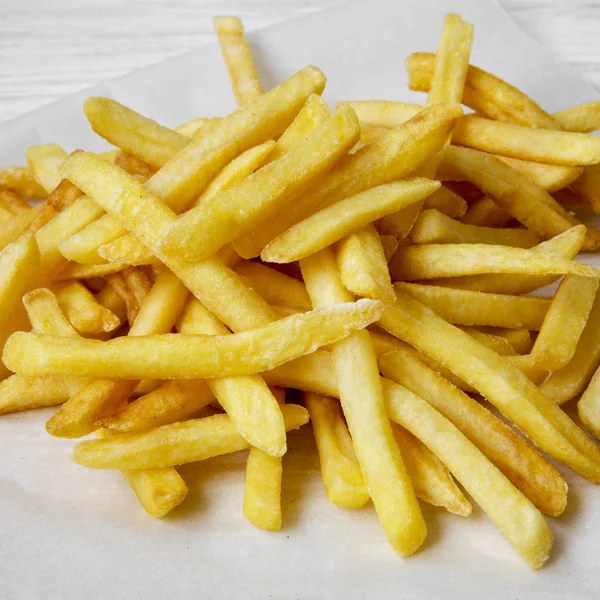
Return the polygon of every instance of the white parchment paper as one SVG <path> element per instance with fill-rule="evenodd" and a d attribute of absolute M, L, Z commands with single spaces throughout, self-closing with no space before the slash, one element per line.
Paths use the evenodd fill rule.
<path fill-rule="evenodd" d="M 505 599 L 587 598 L 600 591 L 600 490 L 571 473 L 565 473 L 571 488 L 566 514 L 550 522 L 557 538 L 552 558 L 544 569 L 533 574 L 478 508 L 469 520 L 424 507 L 430 535 L 421 552 L 405 560 L 390 550 L 371 506 L 359 511 L 337 509 L 326 500 L 318 472 L 318 462 L 310 429 L 291 434 L 284 466 L 284 530 L 275 534 L 255 530 L 241 516 L 245 452 L 180 468 L 191 492 L 183 505 L 162 521 L 150 518 L 142 510 L 118 472 L 86 470 L 69 462 L 72 442 L 51 438 L 43 429 L 49 410 L 0 417 L 0 599 L 185 599 L 189 598 L 360 599 L 466 598 Z M 320 67 L 328 77 L 326 100 L 381 98 L 420 101 L 423 97 L 408 91 L 403 59 L 414 50 L 435 51 L 445 12 L 456 11 L 476 25 L 472 62 L 495 73 L 528 92 L 550 111 L 598 98 L 596 91 L 522 32 L 495 2 L 488 0 L 371 0 L 352 4 L 254 33 L 250 36 L 264 84 L 268 88 L 310 62 Z M 217 45 L 211 45 L 96 87 L 0 126 L 0 167 L 24 163 L 23 149 L 35 143 L 58 142 L 70 151 L 76 148 L 101 149 L 104 143 L 93 135 L 80 107 L 88 95 L 110 96 L 165 124 L 173 126 L 193 117 L 225 114 L 235 106 Z"/>

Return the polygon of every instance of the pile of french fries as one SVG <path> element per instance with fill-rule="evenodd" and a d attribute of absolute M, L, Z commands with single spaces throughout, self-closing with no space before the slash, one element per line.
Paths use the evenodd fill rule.
<path fill-rule="evenodd" d="M 600 448 L 560 407 L 577 396 L 579 417 L 591 435 L 600 432 L 600 337 L 599 271 L 575 261 L 578 253 L 600 247 L 600 231 L 583 224 L 570 208 L 576 203 L 600 212 L 600 138 L 587 134 L 600 128 L 600 102 L 577 106 L 551 115 L 513 86 L 469 64 L 474 28 L 452 13 L 446 17 L 437 54 L 416 53 L 406 59 L 411 89 L 428 93 L 424 106 L 394 101 L 343 101 L 332 112 L 321 97 L 326 78 L 316 67 L 306 67 L 270 91 L 263 92 L 239 19 L 215 18 L 216 29 L 239 108 L 228 116 L 196 119 L 171 130 L 108 98 L 90 98 L 83 109 L 94 131 L 115 148 L 101 155 L 78 150 L 69 155 L 55 143 L 32 147 L 26 153 L 28 165 L 0 171 L 0 311 L 3 353 L 0 413 L 60 405 L 45 426 L 50 435 L 66 438 L 94 437 L 76 444 L 72 460 L 88 468 L 120 470 L 147 512 L 159 518 L 183 502 L 188 490 L 176 466 L 249 448 L 242 513 L 256 527 L 278 531 L 282 522 L 281 484 L 287 432 L 311 422 L 326 496 L 336 506 L 359 509 L 371 499 L 391 547 L 406 556 L 423 545 L 427 531 L 418 499 L 467 518 L 474 499 L 530 567 L 537 569 L 548 559 L 554 538 L 544 515 L 559 516 L 567 505 L 567 484 L 546 454 L 592 482 L 600 483 Z M 527 295 L 562 278 L 552 299 Z"/>

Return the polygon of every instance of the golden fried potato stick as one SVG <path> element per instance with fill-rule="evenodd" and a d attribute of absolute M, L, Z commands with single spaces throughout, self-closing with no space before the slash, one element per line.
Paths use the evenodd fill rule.
<path fill-rule="evenodd" d="M 119 150 L 113 163 L 132 175 L 141 177 L 145 180 L 149 179 L 157 171 L 152 166 L 129 153 L 123 150 Z"/>
<path fill-rule="evenodd" d="M 596 101 L 567 108 L 552 114 L 553 118 L 564 131 L 584 133 L 589 133 L 600 129 L 600 102 Z"/>
<path fill-rule="evenodd" d="M 17 215 L 26 212 L 30 212 L 32 208 L 21 195 L 8 189 L 0 188 L 0 205 L 12 214 Z"/>
<path fill-rule="evenodd" d="M 469 64 L 462 101 L 465 105 L 493 120 L 510 122 L 532 127 L 551 129 L 558 129 L 556 121 L 529 97 L 518 89 L 497 77 Z M 436 61 L 436 54 L 420 52 L 411 54 L 405 62 L 409 78 L 409 86 L 411 90 L 429 92 L 432 80 Z"/>
<path fill-rule="evenodd" d="M 16 372 L 26 375 L 44 375 L 70 373 L 98 379 L 108 372 L 115 379 L 133 379 L 156 378 L 163 379 L 208 378 L 255 374 L 311 352 L 320 347 L 342 339 L 353 331 L 362 329 L 378 319 L 382 309 L 382 303 L 365 299 L 290 316 L 260 328 L 227 336 L 165 335 L 132 336 L 116 338 L 105 342 L 85 339 L 67 340 L 53 336 L 40 336 L 32 333 L 16 332 L 4 348 L 4 361 Z M 253 350 L 252 354 L 247 353 L 250 346 Z"/>
<path fill-rule="evenodd" d="M 376 358 L 368 332 L 362 331 L 351 334 L 332 346 L 332 361 L 337 377 L 340 398 L 359 464 L 380 521 L 390 545 L 405 556 L 414 553 L 426 538 L 426 527 L 410 479 L 395 441 L 385 409 L 384 400 Z M 340 303 L 350 301 L 354 298 L 343 286 L 332 249 L 326 249 L 301 261 L 302 274 L 314 307 L 333 306 L 339 310 Z"/>
<path fill-rule="evenodd" d="M 585 168 L 564 166 L 534 162 L 513 157 L 499 155 L 495 155 L 498 159 L 519 172 L 540 187 L 549 192 L 556 192 L 564 188 L 577 180 L 585 170 Z"/>
<path fill-rule="evenodd" d="M 84 103 L 84 112 L 94 131 L 100 136 L 127 153 L 157 169 L 161 167 L 174 155 L 184 148 L 190 142 L 190 138 L 160 125 L 154 121 L 111 99 L 99 97 L 91 97 Z"/>
<path fill-rule="evenodd" d="M 504 338 L 508 341 L 518 354 L 526 354 L 530 352 L 532 347 L 532 339 L 529 331 L 525 329 L 516 329 L 492 327 L 477 327 L 480 331 Z"/>
<path fill-rule="evenodd" d="M 426 306 L 410 296 L 397 290 L 397 301 L 393 307 L 387 306 L 379 323 L 393 335 L 410 343 L 439 362 L 473 387 L 494 405 L 540 447 L 576 472 L 592 481 L 600 481 L 600 449 L 571 421 L 567 415 L 539 390 L 527 377 L 501 357 L 445 321 Z"/>
<path fill-rule="evenodd" d="M 127 263 L 118 263 L 114 262 L 96 265 L 86 265 L 70 262 L 60 272 L 54 279 L 56 281 L 63 281 L 75 279 L 83 279 L 100 278 L 119 273 L 131 265 Z M 161 263 L 156 258 L 151 264 L 158 266 Z"/>
<path fill-rule="evenodd" d="M 336 505 L 347 508 L 361 508 L 370 498 L 354 449 L 352 441 L 343 417 L 339 402 L 328 397 L 314 393 L 306 392 L 302 395 L 304 403 L 309 413 L 318 452 L 321 469 L 321 475 L 325 492 L 329 501 Z"/>
<path fill-rule="evenodd" d="M 567 276 L 563 280 L 556 292 L 532 350 L 531 355 L 536 365 L 550 371 L 556 371 L 566 366 L 574 356 L 578 342 L 586 325 L 598 288 L 598 280 L 573 276 Z"/>
<path fill-rule="evenodd" d="M 11 375 L 0 383 L 0 415 L 46 407 L 55 406 L 61 404 L 69 399 L 69 392 L 64 383 L 64 377 L 24 377 L 17 375 Z"/>
<path fill-rule="evenodd" d="M 26 199 L 41 199 L 47 196 L 46 190 L 38 183 L 29 167 L 11 167 L 0 170 L 0 187 L 5 188 L 19 194 Z"/>
<path fill-rule="evenodd" d="M 390 264 L 390 271 L 393 281 L 407 281 L 481 274 L 550 275 L 560 275 L 571 274 L 597 278 L 599 273 L 596 269 L 566 259 L 551 257 L 533 249 L 525 249 L 512 247 L 481 244 L 423 244 L 399 248 Z"/>
<path fill-rule="evenodd" d="M 15 214 L 4 205 L 0 205 L 0 222 L 4 223 L 12 219 L 15 215 Z M 6 190 L 0 190 L 0 194 L 1 194 Z M 1 201 L 1 195 L 0 197 L 0 203 Z"/>
<path fill-rule="evenodd" d="M 382 379 L 386 395 L 386 402 L 391 418 L 407 429 L 424 443 L 439 458 L 482 508 L 515 549 L 533 570 L 541 567 L 548 558 L 553 542 L 553 535 L 543 516 L 525 496 L 515 488 L 504 476 L 454 425 L 425 401 L 405 388 L 388 380 Z"/>
<path fill-rule="evenodd" d="M 148 430 L 163 425 L 185 420 L 189 416 L 197 412 L 212 402 L 216 398 L 204 380 L 172 380 L 164 383 L 154 390 L 123 406 L 121 410 L 114 414 L 101 417 L 96 424 L 116 433 L 134 432 Z"/>
<path fill-rule="evenodd" d="M 455 325 L 474 326 L 487 326 L 504 327 L 516 329 L 540 330 L 552 304 L 551 300 L 547 298 L 486 293 L 413 283 L 399 282 L 394 284 L 395 289 L 407 293 L 427 305 L 445 320 Z M 593 283 L 588 286 L 596 289 L 598 285 L 598 279 L 589 278 Z"/>
<path fill-rule="evenodd" d="M 341 279 L 345 288 L 357 296 L 380 300 L 394 303 L 395 297 L 391 282 L 387 261 L 381 239 L 374 225 L 371 224 L 348 236 L 336 244 L 336 259 Z"/>
<path fill-rule="evenodd" d="M 98 303 L 105 307 L 118 317 L 121 322 L 124 322 L 127 318 L 126 304 L 116 293 L 110 285 L 106 284 L 95 296 Z"/>
<path fill-rule="evenodd" d="M 434 278 L 429 280 L 429 284 L 485 292 L 519 295 L 517 294 L 525 294 L 554 283 L 559 277 L 555 275 L 513 275 L 497 274 L 487 275 L 472 275 L 444 278 Z M 574 261 L 582 246 L 585 236 L 585 226 L 580 225 L 574 227 L 559 235 L 538 245 L 530 250 L 551 256 Z"/>
<path fill-rule="evenodd" d="M 34 235 L 26 234 L 21 234 L 16 240 L 0 251 L 0 345 L 4 345 L 7 338 L 21 327 L 26 327 L 27 320 L 21 298 L 34 283 L 39 266 L 40 254 Z M 10 374 L 4 365 L 0 363 L 0 380 L 5 378 Z"/>
<path fill-rule="evenodd" d="M 581 420 L 586 428 L 598 439 L 600 435 L 600 395 L 599 382 L 600 378 L 599 371 L 597 369 L 587 388 L 577 403 L 578 413 Z"/>
<path fill-rule="evenodd" d="M 92 432 L 96 427 L 97 420 L 105 415 L 115 411 L 128 399 L 139 381 L 115 381 L 111 379 L 105 379 L 106 373 L 111 371 L 105 369 L 96 381 L 91 381 L 65 404 L 59 410 L 47 424 L 46 428 L 49 433 L 58 437 L 80 437 Z M 187 294 L 183 285 L 173 274 L 164 268 L 159 274 L 155 284 L 143 302 L 140 310 L 129 332 L 129 337 L 170 331 L 183 307 Z"/>
<path fill-rule="evenodd" d="M 552 373 L 548 379 L 540 386 L 540 390 L 550 399 L 557 404 L 561 405 L 570 400 L 585 390 L 600 362 L 600 294 L 596 294 L 593 306 L 584 329 L 579 339 L 575 353 L 569 363 L 563 368 Z"/>
<path fill-rule="evenodd" d="M 115 435 L 103 440 L 91 440 L 78 443 L 74 448 L 73 461 L 83 466 L 100 469 L 119 469 L 123 470 L 136 469 L 160 468 L 204 460 L 213 457 L 245 449 L 250 446 L 239 433 L 229 417 L 225 413 L 212 416 L 163 426 L 144 432 Z M 297 429 L 308 422 L 309 416 L 305 408 L 298 405 L 288 404 L 281 407 L 286 430 Z"/>
<path fill-rule="evenodd" d="M 478 328 L 469 326 L 460 326 L 458 327 L 467 333 L 476 340 L 494 351 L 501 356 L 514 356 L 518 354 L 513 346 L 506 338 L 480 331 Z"/>
<path fill-rule="evenodd" d="M 466 148 L 451 147 L 446 150 L 443 160 L 448 162 L 463 174 L 497 204 L 524 225 L 541 237 L 547 239 L 561 233 L 580 222 L 577 218 L 567 211 L 549 194 L 507 165 L 490 155 Z M 584 249 L 594 249 L 598 242 L 598 231 L 588 227 Z"/>
<path fill-rule="evenodd" d="M 287 263 L 302 259 L 323 249 L 385 216 L 420 201 L 440 187 L 438 182 L 422 178 L 413 178 L 382 185 L 362 192 L 324 208 L 299 222 L 270 242 L 262 251 L 260 258 L 266 262 Z"/>
<path fill-rule="evenodd" d="M 67 319 L 77 331 L 83 334 L 95 334 L 113 331 L 121 324 L 118 317 L 98 303 L 94 295 L 79 281 L 71 280 L 54 284 L 51 289 L 55 295 L 59 306 Z"/>
<path fill-rule="evenodd" d="M 411 230 L 410 237 L 413 242 L 418 244 L 437 243 L 467 243 L 499 245 L 529 248 L 539 243 L 539 239 L 532 231 L 525 229 L 502 229 L 464 224 L 449 217 L 436 209 L 428 209 L 421 212 Z"/>
<path fill-rule="evenodd" d="M 459 218 L 465 215 L 468 209 L 468 204 L 463 198 L 451 190 L 447 186 L 442 186 L 425 199 L 424 206 L 427 209 L 436 209 L 451 218 Z"/>
<path fill-rule="evenodd" d="M 59 184 L 61 180 L 58 169 L 67 157 L 67 153 L 57 144 L 42 144 L 44 145 L 30 146 L 26 151 L 26 157 L 30 170 L 37 181 L 46 193 L 44 196 L 50 194 Z"/>
<path fill-rule="evenodd" d="M 305 142 L 282 157 L 249 176 L 237 185 L 204 201 L 181 216 L 174 225 L 169 228 L 159 241 L 157 247 L 160 253 L 169 256 L 196 260 L 208 257 L 225 245 L 259 225 L 284 206 L 288 205 L 314 181 L 320 181 L 321 176 L 329 170 L 345 156 L 358 139 L 359 129 L 354 111 L 348 108 L 337 111 L 322 124 Z"/>
<path fill-rule="evenodd" d="M 488 196 L 485 196 L 470 205 L 465 215 L 461 218 L 461 222 L 469 225 L 493 228 L 501 228 L 508 224 L 514 218 L 501 208 Z"/>
<path fill-rule="evenodd" d="M 259 79 L 249 46 L 244 34 L 244 29 L 241 21 L 238 17 L 224 16 L 218 16 L 213 19 L 222 54 L 231 80 L 232 87 L 238 106 L 244 106 L 263 94 L 263 89 Z"/>
<path fill-rule="evenodd" d="M 246 284 L 253 289 L 270 304 L 296 308 L 301 312 L 311 310 L 312 305 L 304 284 L 300 281 L 260 263 L 248 261 L 241 261 L 234 269 Z"/>
<path fill-rule="evenodd" d="M 230 417 L 240 433 L 251 445 L 275 457 L 282 456 L 286 451 L 286 440 L 282 417 L 277 401 L 262 378 L 256 375 L 248 375 L 241 377 L 227 377 L 207 380 L 208 387 Z M 196 299 L 192 298 L 187 304 L 177 324 L 177 330 L 183 335 L 226 336 L 230 334 L 229 330 Z"/>
<path fill-rule="evenodd" d="M 3 249 L 18 238 L 21 234 L 25 232 L 29 225 L 41 211 L 43 205 L 33 208 L 29 211 L 18 214 L 9 219 L 2 222 L 2 226 L 0 228 L 0 250 Z"/>
<path fill-rule="evenodd" d="M 239 254 L 245 258 L 252 258 L 258 256 L 266 244 L 300 220 L 320 209 L 361 191 L 405 177 L 441 148 L 445 140 L 451 131 L 455 121 L 462 113 L 459 105 L 448 104 L 429 107 L 399 128 L 380 138 L 376 143 L 361 149 L 348 157 L 330 171 L 325 181 L 318 181 L 290 206 L 286 206 L 255 230 L 243 236 L 234 242 L 234 247 Z"/>
<path fill-rule="evenodd" d="M 174 131 L 178 133 L 186 136 L 191 138 L 195 136 L 203 127 L 216 119 L 220 119 L 217 117 L 211 119 L 204 117 L 198 117 L 185 122 L 178 126 L 174 128 Z"/>
<path fill-rule="evenodd" d="M 395 439 L 399 446 L 418 498 L 431 505 L 445 508 L 450 512 L 467 518 L 472 512 L 472 507 L 458 487 L 449 471 L 434 453 L 417 438 L 401 426 L 394 424 L 393 429 Z"/>

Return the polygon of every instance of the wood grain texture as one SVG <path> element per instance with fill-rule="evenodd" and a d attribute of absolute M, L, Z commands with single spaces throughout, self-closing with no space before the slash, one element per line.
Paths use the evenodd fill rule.
<path fill-rule="evenodd" d="M 0 122 L 34 109 L 69 93 L 186 51 L 213 39 L 212 17 L 217 14 L 235 14 L 241 16 L 248 30 L 274 24 L 292 18 L 343 4 L 344 0 L 30 0 L 0 0 Z M 502 5 L 521 27 L 558 57 L 574 66 L 585 79 L 600 88 L 600 0 L 501 0 Z"/>

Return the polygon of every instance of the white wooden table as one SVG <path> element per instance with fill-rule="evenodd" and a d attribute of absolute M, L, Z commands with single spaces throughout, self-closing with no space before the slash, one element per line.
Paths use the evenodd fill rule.
<path fill-rule="evenodd" d="M 91 85 L 196 47 L 212 38 L 212 17 L 216 14 L 235 14 L 242 17 L 248 29 L 259 28 L 302 15 L 342 4 L 347 0 L 0 0 L 0 122 L 34 109 L 53 100 Z M 526 31 L 557 56 L 574 66 L 583 77 L 600 89 L 600 0 L 499 0 L 507 11 Z"/>

